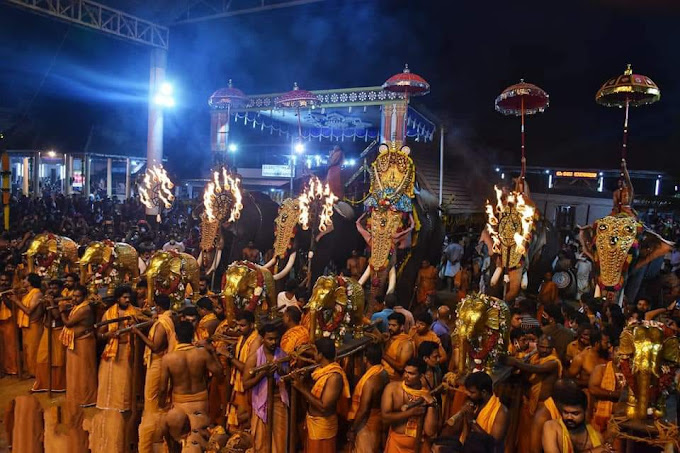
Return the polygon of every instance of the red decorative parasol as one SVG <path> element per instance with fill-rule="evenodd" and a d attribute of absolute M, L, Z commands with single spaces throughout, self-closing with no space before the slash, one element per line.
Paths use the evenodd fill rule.
<path fill-rule="evenodd" d="M 209 99 L 209 106 L 215 109 L 223 109 L 238 108 L 244 106 L 248 101 L 248 97 L 239 89 L 233 87 L 232 80 L 230 79 L 226 88 L 220 88 L 211 95 Z"/>
<path fill-rule="evenodd" d="M 420 96 L 429 93 L 430 89 L 429 83 L 419 75 L 412 73 L 406 63 L 404 70 L 400 73 L 394 75 L 387 80 L 381 87 L 385 90 L 404 94 L 408 101 L 409 96 Z"/>
<path fill-rule="evenodd" d="M 306 90 L 300 89 L 296 81 L 292 90 L 279 96 L 275 101 L 275 105 L 281 108 L 296 109 L 298 119 L 299 137 L 300 141 L 302 139 L 300 109 L 303 108 L 314 108 L 320 104 L 318 96 L 311 92 Z"/>
<path fill-rule="evenodd" d="M 495 109 L 502 114 L 507 115 L 521 116 L 521 149 L 522 157 L 521 174 L 520 176 L 523 181 L 526 169 L 525 148 L 525 116 L 543 112 L 549 106 L 549 95 L 542 89 L 535 85 L 526 82 L 522 79 L 519 83 L 508 87 L 495 99 Z"/>
<path fill-rule="evenodd" d="M 624 128 L 622 152 L 622 160 L 626 159 L 628 127 L 629 107 L 631 106 L 635 107 L 654 103 L 660 99 L 660 90 L 656 84 L 648 77 L 643 75 L 633 74 L 632 69 L 629 63 L 624 73 L 625 74 L 609 79 L 598 91 L 595 98 L 597 103 L 609 107 L 625 108 Z"/>

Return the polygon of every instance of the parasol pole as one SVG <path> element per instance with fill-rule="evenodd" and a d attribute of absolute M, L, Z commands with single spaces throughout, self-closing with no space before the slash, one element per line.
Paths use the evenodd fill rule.
<path fill-rule="evenodd" d="M 622 156 L 622 160 L 625 160 L 627 156 L 627 142 L 628 130 L 629 110 L 630 98 L 626 95 L 625 106 L 624 129 L 623 135 Z"/>
<path fill-rule="evenodd" d="M 525 113 L 524 100 L 524 96 L 520 96 L 521 100 L 521 155 L 522 159 L 521 164 L 521 173 L 520 177 L 523 184 L 525 177 L 526 166 L 525 151 Z"/>

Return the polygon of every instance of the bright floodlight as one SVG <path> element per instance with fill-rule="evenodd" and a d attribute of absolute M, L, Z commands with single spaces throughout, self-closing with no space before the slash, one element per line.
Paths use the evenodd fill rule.
<path fill-rule="evenodd" d="M 303 153 L 305 151 L 305 147 L 303 143 L 297 143 L 295 146 L 295 152 L 299 153 Z"/>
<path fill-rule="evenodd" d="M 348 161 L 348 165 L 350 166 L 354 166 L 356 163 L 355 159 L 349 159 Z"/>
<path fill-rule="evenodd" d="M 230 152 L 234 153 L 238 150 L 238 146 L 236 144 L 232 143 L 233 144 L 229 144 L 228 149 Z"/>
<path fill-rule="evenodd" d="M 52 150 L 51 150 L 47 152 L 48 156 L 50 157 L 54 157 L 56 156 L 56 152 Z"/>
<path fill-rule="evenodd" d="M 160 93 L 167 96 L 171 95 L 173 92 L 173 86 L 168 82 L 164 82 L 163 84 L 162 82 L 160 89 Z"/>

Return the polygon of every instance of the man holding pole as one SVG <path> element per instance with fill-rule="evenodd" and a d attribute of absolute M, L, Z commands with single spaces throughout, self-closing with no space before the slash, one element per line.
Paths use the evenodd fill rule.
<path fill-rule="evenodd" d="M 404 365 L 403 380 L 389 383 L 382 394 L 381 407 L 383 421 L 389 426 L 389 433 L 386 444 L 385 453 L 400 453 L 404 452 L 419 453 L 431 452 L 430 441 L 437 433 L 439 410 L 435 399 L 422 384 L 422 376 L 425 371 L 426 366 L 424 362 L 417 358 L 412 358 Z"/>
<path fill-rule="evenodd" d="M 25 277 L 23 285 L 23 295 L 20 300 L 17 295 L 11 296 L 16 308 L 16 321 L 18 326 L 22 332 L 22 340 L 24 356 L 23 361 L 29 376 L 35 377 L 37 358 L 37 353 L 43 328 L 42 320 L 44 315 L 44 311 L 43 306 L 40 302 L 42 297 L 41 286 L 41 279 L 39 275 L 34 273 L 30 273 Z"/>
<path fill-rule="evenodd" d="M 336 453 L 336 440 L 338 429 L 337 405 L 340 398 L 350 398 L 351 394 L 348 380 L 343 370 L 336 361 L 336 349 L 333 340 L 326 338 L 316 340 L 315 345 L 317 350 L 315 359 L 319 366 L 312 374 L 314 384 L 310 391 L 303 385 L 300 373 L 293 373 L 293 385 L 309 404 L 306 420 L 307 432 L 307 439 L 304 451 L 308 453 Z"/>
<path fill-rule="evenodd" d="M 122 333 L 118 331 L 131 327 L 142 313 L 131 304 L 132 289 L 127 285 L 116 288 L 114 295 L 116 302 L 104 313 L 101 324 L 106 323 L 99 327 L 98 337 L 106 342 L 106 346 L 102 354 L 98 376 L 99 383 L 96 406 L 100 409 L 113 409 L 123 412 L 131 409 L 131 394 L 132 374 L 130 341 L 131 329 Z"/>
<path fill-rule="evenodd" d="M 254 449 L 258 452 L 284 453 L 286 449 L 289 397 L 284 384 L 281 380 L 275 360 L 279 360 L 286 355 L 279 346 L 280 337 L 277 326 L 270 324 L 265 324 L 262 328 L 263 343 L 257 350 L 255 355 L 248 357 L 245 364 L 243 385 L 246 391 L 252 390 L 252 407 L 251 430 L 254 441 Z"/>
<path fill-rule="evenodd" d="M 51 396 L 51 392 L 64 392 L 66 388 L 65 350 L 60 340 L 63 324 L 59 315 L 57 303 L 61 300 L 62 284 L 60 280 L 51 280 L 48 285 L 48 289 L 42 300 L 46 313 L 43 330 L 38 349 L 36 363 L 36 378 L 31 391 L 36 392 L 48 391 Z"/>

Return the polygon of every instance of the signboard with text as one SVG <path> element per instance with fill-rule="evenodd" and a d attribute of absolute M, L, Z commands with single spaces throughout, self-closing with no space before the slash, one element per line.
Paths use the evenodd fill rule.
<path fill-rule="evenodd" d="M 288 165 L 276 165 L 262 164 L 262 177 L 280 177 L 291 178 L 291 167 Z"/>
<path fill-rule="evenodd" d="M 555 177 L 576 178 L 593 179 L 597 179 L 599 176 L 598 172 L 580 171 L 565 171 L 561 170 L 555 172 Z"/>

